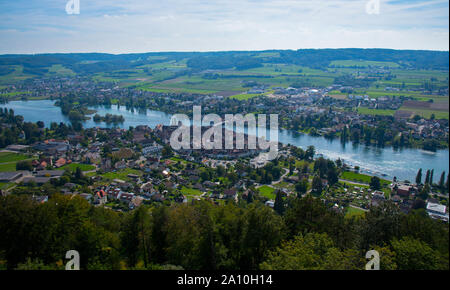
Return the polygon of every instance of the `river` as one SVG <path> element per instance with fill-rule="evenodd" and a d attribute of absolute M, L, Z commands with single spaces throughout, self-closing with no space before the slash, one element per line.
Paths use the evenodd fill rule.
<path fill-rule="evenodd" d="M 434 182 L 438 182 L 442 171 L 449 172 L 449 153 L 448 149 L 432 152 L 409 148 L 397 149 L 387 146 L 383 148 L 350 143 L 342 144 L 339 139 L 330 140 L 320 136 L 315 137 L 286 130 L 279 130 L 279 141 L 285 144 L 291 144 L 306 149 L 307 146 L 312 145 L 316 148 L 317 153 L 334 160 L 341 158 L 345 163 L 360 167 L 362 172 L 386 178 L 391 178 L 395 176 L 401 180 L 406 180 L 414 181 L 418 168 L 428 169 L 434 169 Z M 70 123 L 67 117 L 63 116 L 59 107 L 54 106 L 54 101 L 48 100 L 40 100 L 38 101 L 12 101 L 0 107 L 12 108 L 16 115 L 23 115 L 26 121 L 32 122 L 43 121 L 47 127 L 53 122 L 58 122 Z M 139 125 L 147 125 L 153 128 L 158 124 L 170 124 L 170 115 L 163 112 L 151 110 L 141 111 L 130 111 L 123 107 L 114 105 L 108 108 L 103 106 L 93 107 L 99 115 L 112 114 L 123 115 L 125 122 L 117 126 L 123 128 L 135 127 Z M 83 127 L 114 127 L 103 123 L 95 123 L 92 119 L 83 123 Z"/>

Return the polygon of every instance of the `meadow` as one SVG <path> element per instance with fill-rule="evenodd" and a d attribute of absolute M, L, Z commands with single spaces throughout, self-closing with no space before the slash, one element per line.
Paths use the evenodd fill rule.
<path fill-rule="evenodd" d="M 244 85 L 249 82 L 272 87 L 308 86 L 313 87 L 326 87 L 334 84 L 337 78 L 350 75 L 357 79 L 362 76 L 366 76 L 375 80 L 366 88 L 355 88 L 351 94 L 367 95 L 371 98 L 377 98 L 385 96 L 396 97 L 408 97 L 422 101 L 432 100 L 448 108 L 448 96 L 425 94 L 422 89 L 426 83 L 436 88 L 448 89 L 448 71 L 438 70 L 429 70 L 407 67 L 402 63 L 386 61 L 361 60 L 355 59 L 333 60 L 319 69 L 293 63 L 276 63 L 281 52 L 249 52 L 245 55 L 263 60 L 261 66 L 245 69 L 229 68 L 209 70 L 192 70 L 189 66 L 189 57 L 172 58 L 166 55 L 151 55 L 146 57 L 150 63 L 119 69 L 114 69 L 93 73 L 92 79 L 99 82 L 113 82 L 122 87 L 134 87 L 141 90 L 159 93 L 186 93 L 207 95 L 216 94 L 240 100 L 247 100 L 259 95 L 246 93 L 250 88 Z M 17 82 L 35 76 L 25 72 L 23 65 L 12 65 L 13 71 L 0 77 L 0 85 Z M 62 64 L 54 64 L 48 67 L 48 72 L 43 76 L 73 76 L 75 72 Z M 348 93 L 335 90 L 329 93 L 331 97 L 344 100 Z M 429 117 L 433 113 L 437 116 L 448 118 L 448 113 L 441 113 L 425 111 L 417 112 Z M 390 111 L 378 112 L 362 110 L 366 113 L 382 115 L 393 115 Z M 26 93 L 8 93 L 7 97 L 13 97 L 18 94 Z M 86 61 L 81 63 L 90 63 Z"/>

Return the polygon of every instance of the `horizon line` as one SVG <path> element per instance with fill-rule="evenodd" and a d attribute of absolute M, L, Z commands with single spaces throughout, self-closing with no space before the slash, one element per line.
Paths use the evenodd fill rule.
<path fill-rule="evenodd" d="M 257 52 L 280 51 L 288 51 L 311 50 L 341 50 L 350 49 L 373 50 L 383 50 L 406 51 L 416 51 L 439 52 L 449 52 L 449 50 L 429 49 L 407 49 L 385 48 L 376 48 L 348 47 L 344 47 L 340 48 L 309 48 L 287 49 L 272 49 L 250 50 L 206 50 L 202 51 L 198 50 L 187 50 L 173 51 L 169 50 L 165 51 L 156 51 L 134 52 L 123 52 L 119 53 L 91 51 L 92 52 L 46 52 L 24 53 L 0 53 L 0 56 L 19 56 L 23 55 L 32 56 L 54 54 L 99 54 L 120 55 L 141 54 L 164 53 L 208 53 L 231 52 Z"/>

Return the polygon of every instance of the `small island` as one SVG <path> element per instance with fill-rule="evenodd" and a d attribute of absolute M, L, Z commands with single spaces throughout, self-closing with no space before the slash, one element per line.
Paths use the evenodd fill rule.
<path fill-rule="evenodd" d="M 123 116 L 121 115 L 115 115 L 107 113 L 105 116 L 102 116 L 98 114 L 95 114 L 93 117 L 94 122 L 98 123 L 103 122 L 107 123 L 108 124 L 112 124 L 110 123 L 116 124 L 123 123 L 125 120 Z"/>

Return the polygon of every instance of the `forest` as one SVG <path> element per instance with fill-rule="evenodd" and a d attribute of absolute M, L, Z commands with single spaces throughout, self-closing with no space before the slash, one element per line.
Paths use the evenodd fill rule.
<path fill-rule="evenodd" d="M 391 202 L 372 208 L 363 216 L 347 217 L 325 205 L 321 200 L 310 197 L 287 199 L 281 214 L 255 200 L 241 201 L 237 204 L 231 202 L 221 206 L 205 201 L 194 201 L 187 204 L 165 205 L 145 205 L 126 213 L 116 212 L 106 208 L 93 206 L 79 196 L 74 197 L 55 194 L 45 203 L 36 203 L 29 195 L 0 197 L 0 269 L 64 269 L 65 253 L 69 250 L 77 250 L 80 254 L 81 269 L 185 269 L 218 270 L 298 270 L 309 269 L 324 270 L 328 269 L 363 270 L 366 262 L 365 253 L 372 248 L 380 252 L 380 269 L 410 270 L 415 269 L 448 269 L 449 234 L 447 224 L 430 218 L 422 208 L 405 215 Z"/>
<path fill-rule="evenodd" d="M 163 52 L 132 54 L 121 54 L 117 55 L 101 53 L 46 54 L 28 55 L 0 55 L 0 75 L 11 72 L 11 66 L 23 65 L 24 72 L 39 76 L 47 73 L 52 65 L 60 64 L 80 74 L 91 74 L 116 70 L 122 70 L 135 68 L 139 66 L 165 62 L 175 60 L 187 59 L 187 67 L 194 71 L 202 70 L 235 68 L 241 70 L 258 67 L 265 63 L 292 64 L 321 69 L 326 68 L 333 60 L 366 60 L 371 61 L 394 62 L 405 68 L 416 69 L 437 69 L 448 70 L 449 60 L 448 52 L 438 51 L 403 50 L 381 49 L 363 49 L 351 48 L 349 49 L 309 49 L 287 50 L 249 51 L 207 52 Z M 270 56 L 258 57 L 260 53 L 268 53 Z"/>

